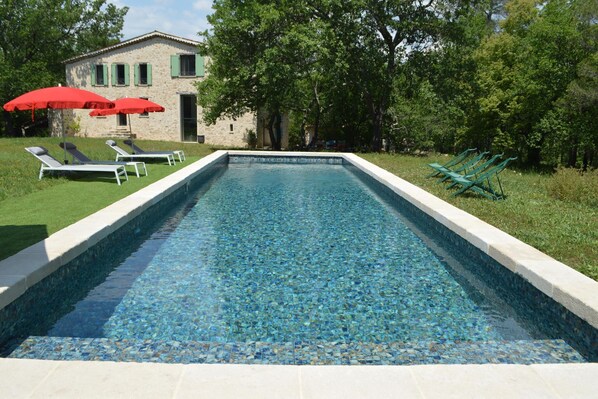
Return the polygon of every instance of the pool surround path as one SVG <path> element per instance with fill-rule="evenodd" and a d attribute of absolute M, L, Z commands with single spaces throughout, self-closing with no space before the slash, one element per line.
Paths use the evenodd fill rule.
<path fill-rule="evenodd" d="M 447 397 L 598 398 L 598 363 L 539 365 L 443 365 L 409 366 L 261 366 L 239 365 L 187 365 L 97 362 L 71 362 L 40 360 L 0 359 L 0 392 L 11 393 L 10 397 L 80 397 L 83 391 L 86 397 L 238 397 L 241 392 L 243 397 L 325 398 L 381 397 L 428 398 Z M 183 185 L 205 168 L 224 159 L 229 155 L 339 157 L 386 186 L 513 272 L 519 274 L 539 290 L 594 327 L 598 329 L 598 283 L 532 247 L 352 153 L 286 153 L 235 151 L 217 151 L 68 227 L 0 262 L 0 309 L 21 296 L 26 290 Z"/>

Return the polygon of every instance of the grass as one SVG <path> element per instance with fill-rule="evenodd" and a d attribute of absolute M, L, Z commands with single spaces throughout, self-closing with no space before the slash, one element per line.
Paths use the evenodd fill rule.
<path fill-rule="evenodd" d="M 39 161 L 23 150 L 26 146 L 41 145 L 49 149 L 52 155 L 62 160 L 62 151 L 58 146 L 60 138 L 20 138 L 16 139 L 0 139 L 0 259 L 7 257 L 65 227 L 214 151 L 207 145 L 138 140 L 140 146 L 149 150 L 172 149 L 183 149 L 188 157 L 187 162 L 172 167 L 162 162 L 148 164 L 149 176 L 138 179 L 133 175 L 121 187 L 116 184 L 113 177 L 99 178 L 95 175 L 76 178 L 45 178 L 38 180 Z M 560 200 L 552 197 L 548 190 L 563 176 L 507 169 L 501 175 L 508 198 L 503 201 L 492 201 L 473 195 L 451 196 L 451 192 L 435 179 L 425 177 L 430 171 L 426 164 L 432 162 L 446 162 L 448 157 L 440 155 L 420 157 L 380 154 L 359 154 L 364 158 L 378 165 L 531 245 L 598 281 L 598 208 L 591 202 L 578 202 L 573 199 Z M 103 139 L 68 138 L 92 159 L 114 159 L 113 151 L 106 146 Z"/>
<path fill-rule="evenodd" d="M 21 138 L 17 139 L 0 139 L 0 260 L 5 258 L 47 237 L 51 234 L 164 177 L 213 151 L 208 145 L 159 142 L 138 140 L 140 147 L 150 150 L 173 149 L 184 149 L 188 161 L 170 166 L 162 161 L 147 163 L 148 175 L 138 179 L 133 172 L 129 174 L 129 180 L 118 187 L 113 175 L 107 174 L 104 178 L 101 174 L 79 175 L 71 177 L 44 177 L 41 181 L 37 179 L 40 163 L 23 149 L 28 146 L 39 145 L 46 147 L 54 157 L 62 161 L 64 157 L 62 150 L 58 146 L 59 138 Z M 115 152 L 106 145 L 104 139 L 76 138 L 69 138 L 81 151 L 93 159 L 113 160 Z"/>
<path fill-rule="evenodd" d="M 402 156 L 383 154 L 363 154 L 362 157 L 375 164 L 422 188 L 540 250 L 598 281 L 598 208 L 590 203 L 556 199 L 548 192 L 555 179 L 563 179 L 558 175 L 542 174 L 530 171 L 518 171 L 510 168 L 501 173 L 501 180 L 508 198 L 503 201 L 491 201 L 474 194 L 451 197 L 452 191 L 447 189 L 434 178 L 425 178 L 431 171 L 427 164 L 433 162 L 445 163 L 450 158 L 440 155 L 425 157 Z"/>

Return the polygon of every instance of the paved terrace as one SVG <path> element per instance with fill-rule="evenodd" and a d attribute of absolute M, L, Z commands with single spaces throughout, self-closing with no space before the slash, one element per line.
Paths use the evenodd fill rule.
<path fill-rule="evenodd" d="M 284 366 L 204 365 L 94 362 L 0 359 L 0 397 L 13 398 L 240 398 L 555 398 L 598 398 L 598 364 L 496 365 L 350 366 Z M 598 329 L 598 283 L 480 220 L 352 154 L 330 154 L 341 156 L 407 199 L 512 271 L 521 275 L 536 287 Z M 0 263 L 0 309 L 13 301 L 29 287 L 71 260 L 178 187 L 204 167 L 227 155 L 227 151 L 219 151 L 64 229 Z M 277 153 L 290 156 L 314 154 Z M 273 153 L 254 153 L 261 156 Z"/>
<path fill-rule="evenodd" d="M 598 364 L 536 365 L 488 365 L 414 366 L 256 366 L 234 365 L 191 365 L 146 363 L 74 362 L 2 359 L 0 363 L 0 396 L 4 398 L 89 398 L 178 398 L 194 398 L 243 399 L 258 398 L 309 399 L 398 398 L 403 399 L 420 398 L 476 398 L 517 399 L 598 398 Z"/>

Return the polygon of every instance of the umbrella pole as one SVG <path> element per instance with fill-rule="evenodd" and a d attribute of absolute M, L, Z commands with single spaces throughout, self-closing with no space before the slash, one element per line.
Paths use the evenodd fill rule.
<path fill-rule="evenodd" d="M 134 138 L 132 136 L 131 117 L 131 114 L 127 114 L 129 125 L 130 135 L 130 139 Z"/>
<path fill-rule="evenodd" d="M 67 154 L 65 138 L 64 119 L 63 109 L 61 107 L 61 133 L 63 141 L 64 159 L 64 163 L 67 164 L 68 164 Z"/>

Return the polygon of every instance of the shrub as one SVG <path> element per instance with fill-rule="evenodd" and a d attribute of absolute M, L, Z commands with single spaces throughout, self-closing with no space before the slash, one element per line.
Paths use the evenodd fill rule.
<path fill-rule="evenodd" d="M 598 169 L 591 170 L 584 172 L 577 169 L 567 168 L 560 167 L 548 182 L 547 187 L 549 195 L 556 199 L 569 202 L 576 202 L 590 206 L 598 207 Z"/>
<path fill-rule="evenodd" d="M 254 130 L 250 129 L 247 129 L 245 135 L 245 140 L 247 143 L 249 148 L 251 149 L 255 149 L 257 145 L 257 136 Z"/>

